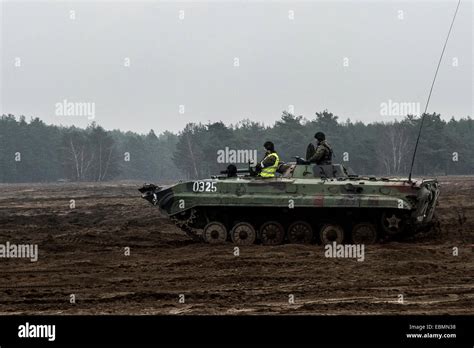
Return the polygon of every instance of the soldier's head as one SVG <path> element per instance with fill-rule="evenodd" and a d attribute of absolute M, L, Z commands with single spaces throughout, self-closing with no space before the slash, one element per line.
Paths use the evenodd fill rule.
<path fill-rule="evenodd" d="M 276 151 L 274 149 L 274 144 L 270 141 L 266 141 L 263 146 L 264 146 L 264 148 L 268 151 L 272 152 Z"/>
<path fill-rule="evenodd" d="M 227 171 L 227 176 L 230 177 L 236 177 L 237 175 L 237 168 L 234 164 L 230 164 L 229 166 L 228 164 Z"/>
<path fill-rule="evenodd" d="M 325 140 L 325 134 L 322 132 L 318 132 L 313 136 L 320 142 Z"/>

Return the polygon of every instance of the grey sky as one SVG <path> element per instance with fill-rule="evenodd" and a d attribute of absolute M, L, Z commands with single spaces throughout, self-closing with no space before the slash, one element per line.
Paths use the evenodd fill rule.
<path fill-rule="evenodd" d="M 457 1 L 367 1 L 255 2 L 250 1 L 216 2 L 64 2 L 38 2 L 8 1 L 2 3 L 2 40 L 1 113 L 39 117 L 47 123 L 84 126 L 91 120 L 84 116 L 56 116 L 56 104 L 64 101 L 95 103 L 95 121 L 106 128 L 146 132 L 151 128 L 160 133 L 165 130 L 180 131 L 187 122 L 223 121 L 228 124 L 247 118 L 270 124 L 279 119 L 282 111 L 293 105 L 296 113 L 312 119 L 314 112 L 327 109 L 342 117 L 365 122 L 391 120 L 398 117 L 381 115 L 381 102 L 420 102 L 423 108 L 438 59 Z M 445 118 L 473 116 L 472 1 L 464 0 L 461 5 L 436 84 L 429 110 L 439 112 Z M 124 67 L 125 58 L 130 58 L 130 67 Z M 184 10 L 184 19 L 180 19 L 180 10 Z M 75 11 L 75 19 L 71 19 L 71 10 Z M 179 112 L 180 105 L 184 105 L 184 113 Z M 241 65 L 234 67 L 236 57 Z M 459 66 L 452 66 L 456 57 Z M 349 66 L 343 65 L 346 56 Z"/>

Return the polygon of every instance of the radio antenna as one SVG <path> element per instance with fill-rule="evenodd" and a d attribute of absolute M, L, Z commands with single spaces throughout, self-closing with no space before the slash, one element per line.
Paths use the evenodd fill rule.
<path fill-rule="evenodd" d="M 433 80 L 431 86 L 425 107 L 424 111 L 421 118 L 421 122 L 415 146 L 411 164 L 408 181 L 411 182 L 412 172 L 416 155 L 418 145 L 420 138 L 423 125 L 425 117 L 432 93 L 436 79 L 440 66 L 447 44 L 448 40 L 450 36 L 457 13 L 460 5 L 461 0 L 458 0 L 458 2 L 451 24 L 444 44 L 439 60 Z"/>

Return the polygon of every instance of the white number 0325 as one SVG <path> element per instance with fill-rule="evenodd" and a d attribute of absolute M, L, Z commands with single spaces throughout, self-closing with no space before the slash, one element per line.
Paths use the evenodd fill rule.
<path fill-rule="evenodd" d="M 193 191 L 196 192 L 215 192 L 217 191 L 216 182 L 209 182 L 199 181 L 195 181 L 193 184 Z"/>

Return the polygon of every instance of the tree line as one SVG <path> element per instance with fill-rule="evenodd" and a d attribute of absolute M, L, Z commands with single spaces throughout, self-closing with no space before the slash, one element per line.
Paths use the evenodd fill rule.
<path fill-rule="evenodd" d="M 237 162 L 237 166 L 245 168 L 249 160 L 261 159 L 264 153 L 263 144 L 266 140 L 273 141 L 282 160 L 286 162 L 294 160 L 294 156 L 304 157 L 307 145 L 318 130 L 324 132 L 334 151 L 334 162 L 343 164 L 359 174 L 392 176 L 408 174 L 421 118 L 409 115 L 398 121 L 369 123 L 342 121 L 331 112 L 325 110 L 317 113 L 311 120 L 284 111 L 278 121 L 269 126 L 250 120 L 244 120 L 234 125 L 227 125 L 222 122 L 208 123 L 190 123 L 178 134 L 166 131 L 157 135 L 152 129 L 146 135 L 117 130 L 107 131 L 94 122 L 86 128 L 47 125 L 37 117 L 27 121 L 24 116 L 2 115 L 0 119 L 0 182 L 102 181 L 130 179 L 148 181 L 173 181 L 183 179 L 204 178 L 218 173 L 230 163 Z M 414 175 L 445 175 L 474 174 L 474 121 L 469 117 L 444 121 L 439 113 L 426 114 L 414 168 Z"/>

